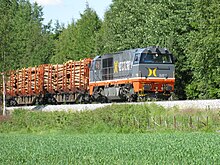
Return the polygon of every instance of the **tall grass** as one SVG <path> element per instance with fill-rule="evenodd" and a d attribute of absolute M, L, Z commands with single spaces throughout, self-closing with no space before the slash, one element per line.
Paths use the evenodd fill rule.
<path fill-rule="evenodd" d="M 0 122 L 0 132 L 13 132 L 17 131 L 22 132 L 45 132 L 56 131 L 80 133 L 106 133 L 110 132 L 119 133 L 147 132 L 162 131 L 213 131 L 220 130 L 220 115 L 219 111 L 209 111 L 203 110 L 187 109 L 184 111 L 177 108 L 167 109 L 161 106 L 154 104 L 149 105 L 147 104 L 138 105 L 128 104 L 119 105 L 113 104 L 113 105 L 91 111 L 91 110 L 75 112 L 67 111 L 69 112 L 62 112 L 58 111 L 52 112 L 30 111 L 24 110 L 15 110 L 8 121 Z"/>

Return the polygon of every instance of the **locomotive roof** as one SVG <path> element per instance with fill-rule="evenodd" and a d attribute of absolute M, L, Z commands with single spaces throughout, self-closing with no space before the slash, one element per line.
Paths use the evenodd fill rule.
<path fill-rule="evenodd" d="M 154 46 L 148 46 L 150 47 L 142 48 L 135 49 L 134 48 L 135 52 L 140 53 L 145 53 L 143 52 L 147 53 L 145 52 L 150 53 L 156 53 L 167 54 L 171 54 L 171 53 L 167 48 L 163 48 Z"/>
<path fill-rule="evenodd" d="M 148 46 L 150 47 L 143 48 L 139 48 L 127 50 L 122 51 L 111 54 L 106 54 L 101 57 L 103 57 L 104 58 L 108 58 L 115 54 L 120 54 L 124 52 L 140 53 L 152 53 L 167 54 L 171 54 L 171 52 L 166 48 L 164 48 L 156 46 Z M 101 56 L 97 56 L 92 60 L 95 60 L 99 58 L 100 58 Z"/>

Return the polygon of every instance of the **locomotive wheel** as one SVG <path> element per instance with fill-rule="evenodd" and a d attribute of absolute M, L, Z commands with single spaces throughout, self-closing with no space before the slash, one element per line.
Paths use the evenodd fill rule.
<path fill-rule="evenodd" d="M 43 105 L 44 103 L 44 99 L 40 96 L 39 96 L 35 98 L 32 104 L 35 105 Z"/>
<path fill-rule="evenodd" d="M 57 105 L 57 102 L 55 98 L 53 97 L 49 97 L 48 96 L 47 101 L 48 104 Z"/>
<path fill-rule="evenodd" d="M 100 95 L 99 97 L 98 95 L 97 102 L 102 103 L 108 103 L 108 98 L 106 96 Z"/>
<path fill-rule="evenodd" d="M 76 99 L 76 103 L 81 104 L 87 104 L 92 102 L 92 98 L 87 94 L 79 94 Z"/>
<path fill-rule="evenodd" d="M 75 102 L 78 104 L 82 104 L 84 101 L 82 93 L 81 95 L 80 93 L 77 97 Z"/>
<path fill-rule="evenodd" d="M 133 94 L 128 98 L 128 102 L 137 102 L 138 98 L 139 97 L 135 94 Z"/>
<path fill-rule="evenodd" d="M 177 95 L 176 97 L 175 93 L 171 93 L 170 97 L 166 100 L 172 101 L 174 100 L 178 100 Z"/>
<path fill-rule="evenodd" d="M 92 103 L 92 99 L 90 95 L 86 94 L 85 93 L 84 101 L 85 99 L 85 104 L 91 104 Z"/>

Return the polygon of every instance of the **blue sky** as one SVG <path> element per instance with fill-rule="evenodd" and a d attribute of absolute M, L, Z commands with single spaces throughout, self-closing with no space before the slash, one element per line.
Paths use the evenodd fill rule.
<path fill-rule="evenodd" d="M 52 19 L 54 23 L 56 21 L 54 20 L 59 20 L 60 23 L 64 23 L 66 25 L 72 22 L 72 19 L 76 20 L 80 18 L 80 14 L 81 12 L 82 14 L 86 7 L 86 2 L 88 2 L 90 7 L 95 10 L 101 19 L 105 18 L 104 17 L 104 13 L 112 2 L 112 0 L 29 0 L 32 2 L 36 2 L 42 6 L 43 6 L 44 18 L 45 18 L 44 23 L 46 24 Z"/>

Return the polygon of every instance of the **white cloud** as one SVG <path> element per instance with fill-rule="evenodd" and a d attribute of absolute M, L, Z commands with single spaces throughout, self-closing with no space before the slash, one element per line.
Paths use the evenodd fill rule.
<path fill-rule="evenodd" d="M 34 1 L 43 6 L 52 5 L 57 5 L 62 3 L 62 0 L 34 0 Z"/>

